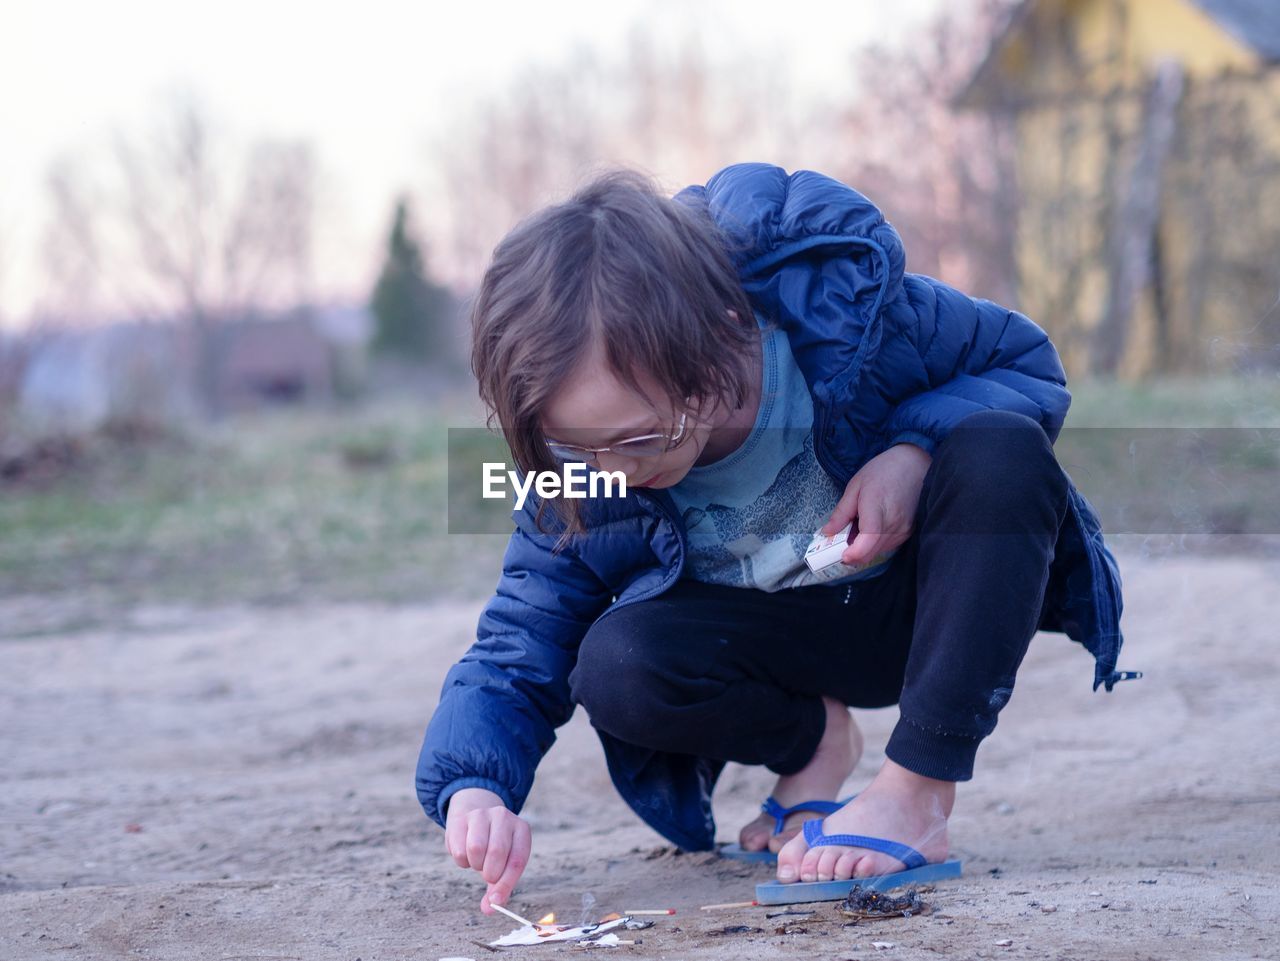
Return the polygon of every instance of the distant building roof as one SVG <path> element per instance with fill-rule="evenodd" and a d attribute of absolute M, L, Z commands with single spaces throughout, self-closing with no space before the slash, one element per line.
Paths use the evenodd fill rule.
<path fill-rule="evenodd" d="M 1280 4 L 1275 0 L 1191 0 L 1194 4 L 1206 12 L 1236 39 L 1254 49 L 1270 61 L 1280 61 Z"/>
<path fill-rule="evenodd" d="M 1187 0 L 1193 5 L 1201 9 L 1225 31 L 1238 41 L 1258 53 L 1267 61 L 1280 63 L 1280 0 Z M 973 106 L 975 93 L 994 71 L 997 54 L 1011 34 L 1020 27 L 1038 0 L 1021 0 L 1011 7 L 992 41 L 985 57 L 970 77 L 969 81 L 953 99 L 954 104 L 961 107 Z"/>

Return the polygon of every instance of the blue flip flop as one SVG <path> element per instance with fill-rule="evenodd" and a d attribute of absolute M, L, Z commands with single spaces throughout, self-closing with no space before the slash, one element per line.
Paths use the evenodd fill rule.
<path fill-rule="evenodd" d="M 908 845 L 885 839 L 860 835 L 840 834 L 827 835 L 823 833 L 821 820 L 813 819 L 804 823 L 803 834 L 810 847 L 833 845 L 860 847 L 886 854 L 903 862 L 905 870 L 875 877 L 813 882 L 765 883 L 756 885 L 756 901 L 763 906 L 845 899 L 855 885 L 868 890 L 883 891 L 906 883 L 933 881 L 961 876 L 961 861 L 953 859 L 938 863 L 929 863 L 921 853 Z"/>
<path fill-rule="evenodd" d="M 763 812 L 775 818 L 773 836 L 780 834 L 785 828 L 785 820 L 793 813 L 805 811 L 828 815 L 832 814 L 857 796 L 853 795 L 841 801 L 813 800 L 801 802 L 791 807 L 784 807 L 772 796 L 767 797 L 760 807 Z M 723 857 L 752 862 L 771 863 L 776 862 L 776 854 L 766 848 L 759 851 L 750 851 L 743 849 L 739 843 L 731 843 L 720 848 L 718 852 Z"/>

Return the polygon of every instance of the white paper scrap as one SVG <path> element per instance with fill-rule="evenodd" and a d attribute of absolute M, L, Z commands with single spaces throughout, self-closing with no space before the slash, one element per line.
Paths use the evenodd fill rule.
<path fill-rule="evenodd" d="M 525 925 L 490 943 L 492 947 L 533 945 L 556 941 L 573 941 L 604 932 L 623 924 L 626 918 L 619 918 L 604 923 L 581 926 L 547 925 L 539 927 Z M 542 933 L 553 928 L 559 929 L 554 933 L 548 934 Z"/>

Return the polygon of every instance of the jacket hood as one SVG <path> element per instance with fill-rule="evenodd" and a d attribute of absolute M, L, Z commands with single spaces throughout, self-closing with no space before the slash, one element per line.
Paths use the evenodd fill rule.
<path fill-rule="evenodd" d="M 791 173 L 770 164 L 751 163 L 731 166 L 714 175 L 705 186 L 688 187 L 675 198 L 686 203 L 703 205 L 722 231 L 747 293 L 766 316 L 777 321 L 788 333 L 796 360 L 815 394 L 822 399 L 853 390 L 861 370 L 877 350 L 882 334 L 881 307 L 901 292 L 906 260 L 900 236 L 875 205 L 855 189 L 814 171 Z M 824 379 L 823 370 L 843 372 L 831 380 Z"/>

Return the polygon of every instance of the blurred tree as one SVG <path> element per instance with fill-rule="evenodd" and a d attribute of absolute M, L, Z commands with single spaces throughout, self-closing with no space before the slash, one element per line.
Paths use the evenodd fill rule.
<path fill-rule="evenodd" d="M 43 316 L 55 318 L 62 326 L 77 320 L 85 322 L 100 305 L 100 297 L 103 280 L 99 211 L 103 201 L 85 166 L 68 156 L 53 162 L 46 176 L 45 181 L 51 215 L 43 236 L 42 257 L 45 279 L 49 288 L 39 311 Z"/>
<path fill-rule="evenodd" d="M 381 352 L 419 360 L 433 360 L 449 362 L 450 324 L 452 317 L 452 298 L 446 289 L 432 282 L 428 277 L 420 244 L 412 230 L 408 200 L 402 196 L 397 202 L 386 250 L 386 257 L 372 296 L 371 308 L 376 321 L 374 347 Z"/>
<path fill-rule="evenodd" d="M 10 251 L 5 242 L 6 231 L 0 229 L 0 331 L 7 327 L 6 314 L 5 282 L 7 276 L 8 260 L 10 256 Z M 0 224 L 0 228 L 4 225 Z"/>
<path fill-rule="evenodd" d="M 431 226 L 448 257 L 443 274 L 462 286 L 476 283 L 496 242 L 522 217 L 562 196 L 601 165 L 624 164 L 656 174 L 673 190 L 705 179 L 726 164 L 752 160 L 823 171 L 862 191 L 880 206 L 903 234 L 911 270 L 931 274 L 977 294 L 1016 306 L 1017 289 L 1013 256 L 1017 201 L 1012 129 L 1008 117 L 957 113 L 950 102 L 982 57 L 1013 0 L 969 0 L 948 7 L 916 29 L 906 43 L 850 52 L 848 81 L 802 97 L 792 83 L 795 65 L 750 47 L 715 42 L 717 22 L 699 22 L 674 7 L 668 22 L 650 16 L 633 24 L 620 57 L 582 46 L 562 61 L 530 66 L 505 89 L 470 106 L 439 143 L 436 193 L 445 199 Z"/>
<path fill-rule="evenodd" d="M 859 92 L 841 105 L 833 124 L 840 143 L 831 173 L 873 198 L 902 233 L 908 257 L 907 270 L 937 277 L 970 293 L 1016 307 L 1018 294 L 1014 252 L 1018 201 L 1014 133 L 1011 116 L 997 112 L 960 113 L 952 101 L 965 86 L 1011 9 L 1011 0 L 972 0 L 946 6 L 915 30 L 909 41 L 895 46 L 875 45 L 861 53 L 855 63 Z"/>
<path fill-rule="evenodd" d="M 302 142 L 262 141 L 251 146 L 242 159 L 234 156 L 199 102 L 177 100 L 168 115 L 147 138 L 116 137 L 115 154 L 122 183 L 120 212 L 137 260 L 143 264 L 163 304 L 176 304 L 188 320 L 200 325 L 265 306 L 289 306 L 309 299 L 316 166 L 311 146 Z"/>
<path fill-rule="evenodd" d="M 263 309 L 283 309 L 311 301 L 317 166 L 312 145 L 299 141 L 260 141 L 242 150 L 220 131 L 198 98 L 176 96 L 148 130 L 117 133 L 109 158 L 81 150 L 55 161 L 46 180 L 51 215 L 44 231 L 44 269 L 47 291 L 36 313 L 59 325 L 123 314 L 137 320 L 175 320 L 191 331 L 196 359 L 196 393 L 210 413 L 217 413 L 215 337 L 224 321 L 241 319 Z"/>
<path fill-rule="evenodd" d="M 780 56 L 752 49 L 710 50 L 705 37 L 717 24 L 699 20 L 695 5 L 666 5 L 674 15 L 666 21 L 653 17 L 637 21 L 628 33 L 622 56 L 614 58 L 588 46 L 575 47 L 563 61 L 529 65 L 495 94 L 469 102 L 437 140 L 431 193 L 443 199 L 429 226 L 443 255 L 442 276 L 463 287 L 476 284 L 497 241 L 520 220 L 540 207 L 556 201 L 601 167 L 624 164 L 657 175 L 673 190 L 706 178 L 727 164 L 749 159 L 822 169 L 822 141 L 829 140 L 830 114 L 813 107 L 801 108 L 791 86 L 789 69 Z"/>

